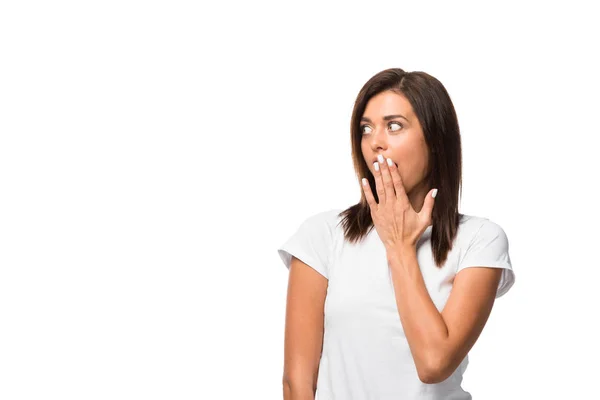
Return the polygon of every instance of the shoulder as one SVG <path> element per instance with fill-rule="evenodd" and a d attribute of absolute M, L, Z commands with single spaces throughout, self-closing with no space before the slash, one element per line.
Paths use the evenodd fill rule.
<path fill-rule="evenodd" d="M 334 208 L 330 209 L 324 210 L 311 214 L 304 220 L 303 225 L 305 225 L 316 228 L 325 228 L 331 232 L 335 230 L 341 218 L 339 215 L 343 210 L 338 208 Z"/>
<path fill-rule="evenodd" d="M 488 218 L 475 216 L 471 216 L 472 218 L 465 220 L 461 227 L 463 230 L 462 235 L 462 240 L 459 249 L 460 254 L 456 272 L 457 273 L 466 268 L 483 266 L 491 268 L 501 268 L 502 272 L 500 276 L 496 297 L 499 297 L 508 291 L 515 281 L 515 277 L 509 252 L 509 242 L 506 234 L 503 228 L 496 222 Z"/>
<path fill-rule="evenodd" d="M 508 238 L 505 231 L 500 224 L 488 218 L 474 215 L 469 215 L 461 214 L 461 221 L 459 227 L 459 240 L 462 246 L 467 247 L 471 247 L 475 245 L 484 243 L 498 247 L 508 248 Z"/>
<path fill-rule="evenodd" d="M 465 214 L 461 214 L 461 217 L 459 227 L 459 234 L 470 239 L 473 239 L 479 236 L 500 235 L 505 236 L 504 230 L 500 224 L 490 219 L 485 217 Z"/>

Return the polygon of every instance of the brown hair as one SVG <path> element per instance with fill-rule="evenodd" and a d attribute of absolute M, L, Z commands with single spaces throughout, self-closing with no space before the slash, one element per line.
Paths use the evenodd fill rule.
<path fill-rule="evenodd" d="M 343 227 L 345 239 L 353 243 L 360 241 L 374 228 L 369 206 L 360 183 L 362 176 L 367 178 L 376 201 L 375 181 L 362 155 L 361 144 L 360 120 L 368 102 L 375 95 L 388 90 L 401 94 L 409 101 L 420 123 L 429 152 L 430 163 L 428 177 L 429 188 L 438 188 L 432 215 L 432 226 L 431 239 L 432 253 L 437 267 L 441 268 L 445 262 L 449 251 L 456 236 L 459 224 L 458 204 L 462 181 L 462 161 L 460 132 L 455 109 L 448 93 L 440 81 L 428 74 L 420 71 L 406 72 L 398 67 L 381 71 L 368 80 L 361 89 L 354 104 L 351 120 L 351 144 L 353 161 L 361 194 L 360 202 L 339 213 Z"/>

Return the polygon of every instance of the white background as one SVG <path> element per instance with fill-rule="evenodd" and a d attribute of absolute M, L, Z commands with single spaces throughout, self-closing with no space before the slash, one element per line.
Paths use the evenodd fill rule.
<path fill-rule="evenodd" d="M 214 4 L 176 1 L 5 2 L 0 7 L 0 399 L 281 399 L 285 307 L 288 272 L 275 251 L 309 215 L 333 208 L 346 208 L 360 200 L 360 190 L 351 162 L 349 127 L 352 106 L 360 88 L 373 74 L 390 67 L 430 73 L 444 83 L 457 109 L 463 142 L 463 196 L 459 211 L 489 218 L 505 228 L 517 281 L 510 292 L 498 300 L 485 329 L 472 350 L 462 386 L 476 399 L 589 398 L 596 394 L 598 347 L 598 223 L 597 202 L 599 77 L 597 16 L 587 2 L 443 3 L 416 2 L 234 2 Z"/>

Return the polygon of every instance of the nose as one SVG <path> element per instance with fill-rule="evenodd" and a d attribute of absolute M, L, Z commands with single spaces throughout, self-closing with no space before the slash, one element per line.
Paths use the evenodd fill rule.
<path fill-rule="evenodd" d="M 385 133 L 385 129 L 379 130 L 375 128 L 370 135 L 369 140 L 372 150 L 376 153 L 380 153 L 379 149 L 387 149 L 387 137 Z"/>

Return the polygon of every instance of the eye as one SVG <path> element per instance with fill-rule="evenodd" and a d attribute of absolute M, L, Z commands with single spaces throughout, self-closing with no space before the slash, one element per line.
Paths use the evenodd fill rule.
<path fill-rule="evenodd" d="M 402 124 L 401 124 L 397 122 L 390 122 L 389 126 L 390 125 L 394 124 L 392 125 L 397 125 L 401 127 L 402 127 Z"/>
<path fill-rule="evenodd" d="M 398 129 L 393 129 L 391 130 L 396 131 L 402 128 L 404 126 L 400 123 L 395 121 L 391 121 L 388 125 L 389 126 L 393 125 L 397 125 L 401 127 Z M 364 129 L 365 127 L 370 129 L 371 128 L 367 125 L 361 125 L 360 128 L 360 132 L 364 134 L 364 133 L 368 133 L 370 132 L 365 132 Z"/>

